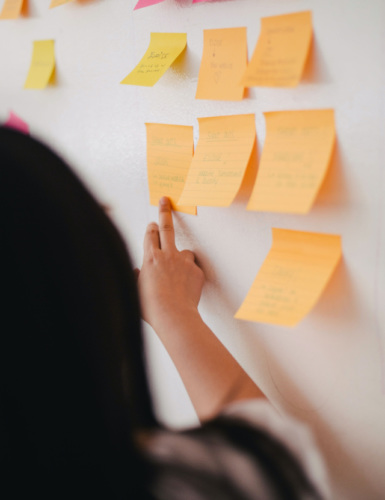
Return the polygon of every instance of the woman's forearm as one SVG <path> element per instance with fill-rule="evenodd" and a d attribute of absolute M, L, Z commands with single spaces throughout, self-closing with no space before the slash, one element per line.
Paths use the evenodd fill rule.
<path fill-rule="evenodd" d="M 173 361 L 180 375 L 200 420 L 205 420 L 211 418 L 220 412 L 225 405 L 239 400 L 251 398 L 264 397 L 262 392 L 210 329 L 203 321 L 197 310 L 181 311 L 177 314 L 171 315 L 161 324 L 155 327 L 158 335 Z"/>

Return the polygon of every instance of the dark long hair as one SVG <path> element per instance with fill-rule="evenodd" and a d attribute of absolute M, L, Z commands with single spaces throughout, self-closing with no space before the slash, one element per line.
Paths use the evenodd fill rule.
<path fill-rule="evenodd" d="M 139 304 L 133 270 L 123 241 L 103 210 L 63 160 L 44 145 L 28 136 L 0 127 L 1 301 L 0 356 L 0 469 L 12 484 L 13 491 L 33 493 L 35 485 L 39 497 L 62 498 L 93 498 L 97 496 L 108 498 L 144 498 L 140 485 L 146 482 L 146 471 L 132 437 L 136 430 L 156 427 L 144 366 Z"/>

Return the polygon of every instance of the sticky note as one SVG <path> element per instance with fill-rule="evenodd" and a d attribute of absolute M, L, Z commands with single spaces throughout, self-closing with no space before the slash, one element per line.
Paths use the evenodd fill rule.
<path fill-rule="evenodd" d="M 55 63 L 54 44 L 54 40 L 33 41 L 33 50 L 32 59 L 28 75 L 23 88 L 30 89 L 42 89 L 46 87 L 54 75 Z"/>
<path fill-rule="evenodd" d="M 3 6 L 2 10 L 0 14 L 0 19 L 16 19 L 20 14 L 21 13 L 24 2 L 24 0 L 5 0 Z"/>
<path fill-rule="evenodd" d="M 193 127 L 189 126 L 170 125 L 153 123 L 146 123 L 147 141 L 147 163 L 148 181 L 150 196 L 150 203 L 153 205 L 158 205 L 159 199 L 163 196 L 169 197 L 174 210 L 196 215 L 196 207 L 192 206 L 188 207 L 177 205 L 180 196 L 183 189 L 192 158 L 193 154 Z"/>
<path fill-rule="evenodd" d="M 297 85 L 301 78 L 311 43 L 312 35 L 312 16 L 310 11 L 291 14 L 262 18 L 260 35 L 254 53 L 241 82 L 246 86 L 287 87 L 293 87 Z"/>
<path fill-rule="evenodd" d="M 244 86 L 239 83 L 243 75 L 247 65 L 247 47 L 246 28 L 228 28 L 224 29 L 204 30 L 204 41 L 203 54 L 200 67 L 196 97 L 198 99 L 229 100 L 242 100 L 244 93 Z"/>
<path fill-rule="evenodd" d="M 341 238 L 337 235 L 315 233 L 272 228 L 273 240 L 272 246 L 253 283 L 243 303 L 235 315 L 235 318 L 284 326 L 294 326 L 309 313 L 318 300 L 332 275 L 342 255 Z"/>
<path fill-rule="evenodd" d="M 51 4 L 50 4 L 49 8 L 53 8 L 73 1 L 74 0 L 51 0 Z"/>
<path fill-rule="evenodd" d="M 151 6 L 162 2 L 165 0 L 139 0 L 136 5 L 134 9 L 135 10 L 146 7 Z"/>
<path fill-rule="evenodd" d="M 252 113 L 244 115 L 221 116 L 198 119 L 200 136 L 181 197 L 178 203 L 182 205 L 223 206 L 229 206 L 235 197 L 241 185 L 250 156 L 256 139 L 255 117 Z"/>
<path fill-rule="evenodd" d="M 186 47 L 187 43 L 187 33 L 151 33 L 150 44 L 146 52 L 140 62 L 134 69 L 121 83 L 124 84 L 146 86 L 153 86 L 161 77 Z"/>
<path fill-rule="evenodd" d="M 266 121 L 266 137 L 255 184 L 247 208 L 251 210 L 305 214 L 309 211 L 314 201 L 328 169 L 335 141 L 335 134 L 334 111 L 331 109 L 317 110 L 270 112 L 264 114 Z"/>
<path fill-rule="evenodd" d="M 11 110 L 8 119 L 4 124 L 6 127 L 15 129 L 25 134 L 29 134 L 29 128 L 28 124 L 14 113 Z"/>

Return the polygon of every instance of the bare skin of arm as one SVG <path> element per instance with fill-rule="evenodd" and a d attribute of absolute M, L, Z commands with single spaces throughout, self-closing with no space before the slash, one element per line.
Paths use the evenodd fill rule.
<path fill-rule="evenodd" d="M 204 283 L 204 274 L 194 261 L 194 254 L 188 250 L 178 251 L 176 247 L 171 205 L 167 198 L 162 198 L 159 205 L 159 225 L 152 223 L 148 225 L 144 240 L 144 260 L 138 279 L 139 292 L 141 300 L 143 319 L 151 325 L 168 351 L 180 375 L 200 420 L 204 421 L 215 416 L 229 403 L 251 398 L 264 398 L 265 396 L 243 369 L 203 321 L 198 311 L 198 305 Z"/>

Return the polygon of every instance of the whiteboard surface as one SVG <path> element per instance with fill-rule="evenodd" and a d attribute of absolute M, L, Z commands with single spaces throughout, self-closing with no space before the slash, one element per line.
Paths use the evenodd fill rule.
<path fill-rule="evenodd" d="M 31 133 L 49 143 L 66 158 L 102 203 L 112 206 L 112 216 L 127 242 L 136 266 L 141 266 L 143 237 L 147 223 L 158 218 L 156 207 L 150 207 L 146 175 L 146 148 L 145 121 L 194 126 L 195 144 L 199 135 L 197 117 L 247 113 L 256 114 L 258 158 L 262 150 L 265 132 L 263 112 L 296 109 L 335 108 L 337 145 L 326 181 L 311 212 L 305 216 L 250 212 L 245 210 L 249 191 L 241 193 L 230 208 L 199 208 L 197 217 L 178 213 L 175 217 L 178 247 L 194 250 L 207 276 L 200 312 L 211 328 L 280 411 L 286 411 L 310 424 L 327 461 L 336 500 L 377 500 L 385 497 L 385 169 L 385 4 L 384 0 L 228 0 L 192 5 L 191 0 L 171 0 L 134 12 L 135 0 L 79 0 L 49 11 L 50 0 L 30 0 L 29 17 L 0 22 L 0 121 L 5 121 L 11 109 L 31 125 Z M 293 89 L 253 88 L 242 102 L 199 101 L 194 99 L 202 50 L 203 29 L 247 26 L 250 58 L 258 38 L 261 17 L 300 11 L 313 11 L 314 41 L 310 62 L 300 85 Z M 294 329 L 246 322 L 233 319 L 271 245 L 271 227 L 341 234 L 344 259 L 314 310 Z M 162 421 L 175 428 L 197 423 L 196 416 L 174 367 L 152 329 L 145 327 L 148 361 L 157 410 Z M 147 48 L 151 31 L 187 32 L 188 50 L 152 89 L 118 84 L 141 58 Z M 56 85 L 41 91 L 22 90 L 30 63 L 33 40 L 55 39 L 56 59 Z"/>

